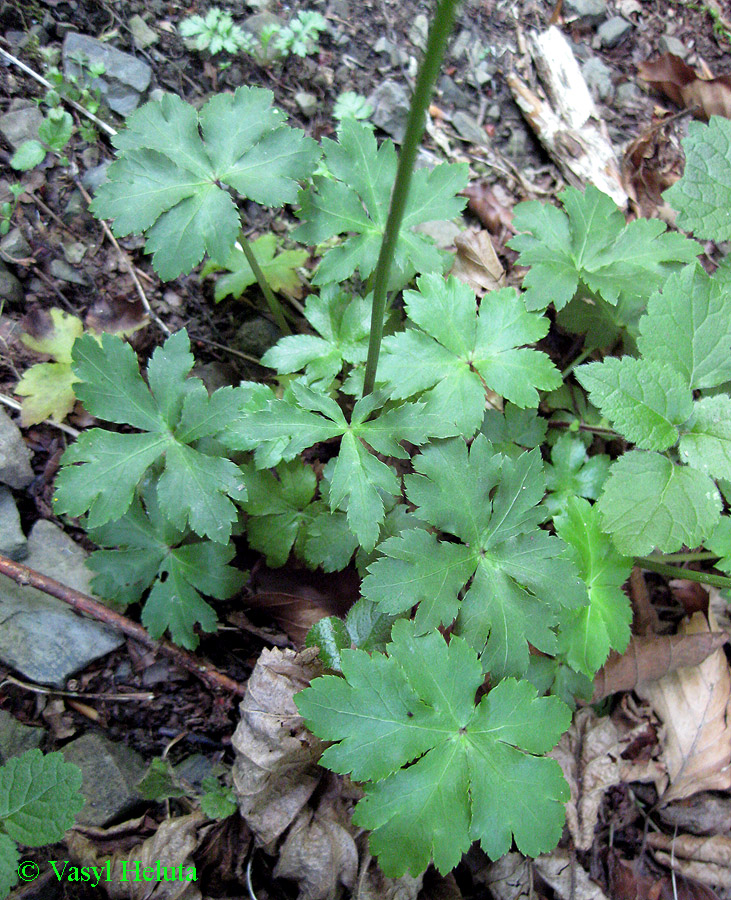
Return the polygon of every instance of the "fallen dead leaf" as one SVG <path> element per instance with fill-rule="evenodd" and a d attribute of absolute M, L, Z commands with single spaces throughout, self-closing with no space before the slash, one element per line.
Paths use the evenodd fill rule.
<path fill-rule="evenodd" d="M 607 861 L 609 880 L 609 893 L 613 900 L 720 900 L 714 892 L 697 881 L 686 878 L 680 875 L 658 874 L 651 872 L 644 855 L 631 862 L 624 861 L 614 849 L 610 849 Z"/>
<path fill-rule="evenodd" d="M 699 837 L 681 834 L 674 837 L 660 833 L 648 833 L 648 844 L 656 850 L 655 857 L 661 863 L 689 878 L 718 887 L 731 888 L 731 837 L 716 835 L 709 837 Z"/>
<path fill-rule="evenodd" d="M 691 109 L 698 118 L 707 119 L 714 114 L 731 118 L 731 76 L 727 75 L 706 79 L 699 77 L 693 69 L 679 57 L 669 52 L 655 59 L 640 63 L 638 67 L 639 77 L 655 89 L 660 91 L 679 106 Z"/>
<path fill-rule="evenodd" d="M 468 199 L 468 209 L 478 218 L 491 234 L 502 239 L 505 235 L 514 233 L 512 226 L 514 199 L 509 197 L 502 191 L 503 197 L 500 196 L 499 186 L 491 185 L 484 181 L 470 182 L 464 192 Z"/>
<path fill-rule="evenodd" d="M 641 134 L 627 146 L 622 159 L 622 180 L 625 188 L 637 207 L 639 214 L 646 218 L 658 217 L 667 223 L 673 225 L 677 214 L 662 198 L 662 193 L 678 180 L 682 175 L 684 160 L 679 144 L 676 139 L 670 139 L 665 129 L 675 118 L 667 117 Z"/>
<path fill-rule="evenodd" d="M 607 900 L 606 896 L 600 888 L 589 876 L 582 866 L 570 857 L 568 851 L 557 849 L 551 853 L 536 858 L 534 865 L 540 875 L 560 897 L 566 900 Z"/>
<path fill-rule="evenodd" d="M 510 852 L 488 866 L 486 870 L 478 873 L 475 879 L 488 888 L 491 896 L 498 900 L 527 900 L 532 894 L 531 863 L 522 854 L 515 852 Z"/>
<path fill-rule="evenodd" d="M 246 694 L 240 705 L 241 717 L 232 739 L 236 756 L 233 768 L 233 782 L 241 814 L 264 848 L 271 853 L 277 840 L 296 818 L 313 793 L 323 772 L 316 765 L 323 748 L 321 742 L 307 731 L 293 701 L 294 694 L 305 688 L 320 671 L 315 647 L 298 654 L 293 651 L 276 649 L 263 651 L 248 681 Z"/>
<path fill-rule="evenodd" d="M 731 787 L 731 671 L 723 649 L 718 649 L 697 665 L 683 666 L 655 681 L 642 681 L 635 686 L 636 693 L 649 702 L 664 724 L 664 733 L 661 740 L 670 786 L 661 799 L 665 803 L 705 790 L 725 790 Z M 713 630 L 702 613 L 695 613 L 689 620 L 685 620 L 681 630 L 688 635 L 712 636 Z"/>
<path fill-rule="evenodd" d="M 683 831 L 688 831 L 698 835 L 731 833 L 731 796 L 723 795 L 709 792 L 702 792 L 681 800 L 675 801 L 666 806 L 661 807 L 657 812 L 661 820 L 667 825 Z"/>
<path fill-rule="evenodd" d="M 505 271 L 496 254 L 490 236 L 487 231 L 468 230 L 459 234 L 455 239 L 457 254 L 450 273 L 470 286 L 480 298 L 487 292 L 495 290 L 505 285 Z"/>
<path fill-rule="evenodd" d="M 665 773 L 661 765 L 653 759 L 643 760 L 622 759 L 622 755 L 632 742 L 646 730 L 646 723 L 636 726 L 623 735 L 610 717 L 599 717 L 588 707 L 577 711 L 570 729 L 563 736 L 558 744 L 548 755 L 559 763 L 570 788 L 571 796 L 566 806 L 567 824 L 577 849 L 588 850 L 592 845 L 601 802 L 606 791 L 617 784 L 636 781 L 661 783 Z"/>

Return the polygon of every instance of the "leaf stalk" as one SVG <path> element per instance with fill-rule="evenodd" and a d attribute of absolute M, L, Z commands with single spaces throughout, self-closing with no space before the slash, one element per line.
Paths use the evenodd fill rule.
<path fill-rule="evenodd" d="M 724 589 L 731 589 L 731 578 L 679 567 L 661 562 L 651 557 L 635 557 L 635 563 L 640 567 L 647 570 L 656 572 L 669 578 L 677 578 L 700 583 Z"/>
<path fill-rule="evenodd" d="M 282 333 L 288 335 L 293 334 L 285 319 L 283 310 L 281 305 L 273 293 L 246 237 L 242 233 L 239 237 L 239 241 L 245 256 L 255 276 L 259 286 L 263 293 L 269 309 Z"/>

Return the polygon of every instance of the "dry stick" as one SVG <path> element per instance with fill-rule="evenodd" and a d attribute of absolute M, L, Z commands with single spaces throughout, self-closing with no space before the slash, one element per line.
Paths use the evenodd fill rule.
<path fill-rule="evenodd" d="M 124 634 L 151 649 L 158 650 L 171 659 L 177 665 L 194 675 L 214 690 L 221 690 L 243 696 L 245 692 L 245 686 L 220 672 L 213 666 L 198 659 L 193 655 L 165 640 L 155 641 L 142 626 L 115 612 L 89 596 L 66 586 L 55 580 L 19 563 L 0 555 L 0 573 L 12 579 L 21 586 L 29 585 L 68 604 L 78 611 L 115 628 Z"/>
<path fill-rule="evenodd" d="M 28 75 L 50 90 L 54 90 L 54 86 L 46 79 L 28 66 L 16 57 L 1 48 L 0 49 L 0 55 L 15 65 Z M 117 133 L 115 129 L 104 122 L 86 109 L 80 104 L 68 98 L 62 98 L 65 103 L 67 103 L 79 112 L 88 118 L 101 129 L 111 136 Z"/>
<path fill-rule="evenodd" d="M 123 261 L 133 281 L 144 308 L 150 318 L 165 334 L 170 335 L 171 331 L 165 324 L 152 310 L 150 304 L 137 275 L 134 267 L 130 259 L 120 246 L 106 222 L 100 218 L 100 223 L 106 235 L 112 243 Z M 81 183 L 76 178 L 75 181 L 77 187 L 88 204 L 91 204 L 92 199 Z"/>

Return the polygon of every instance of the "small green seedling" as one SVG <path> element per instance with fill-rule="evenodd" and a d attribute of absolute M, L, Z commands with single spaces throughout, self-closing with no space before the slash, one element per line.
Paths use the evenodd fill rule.
<path fill-rule="evenodd" d="M 189 46 L 199 52 L 207 52 L 214 56 L 222 52 L 233 54 L 240 52 L 253 53 L 256 43 L 254 37 L 239 26 L 235 24 L 231 14 L 213 6 L 205 16 L 195 15 L 183 19 L 179 25 L 179 32 Z"/>

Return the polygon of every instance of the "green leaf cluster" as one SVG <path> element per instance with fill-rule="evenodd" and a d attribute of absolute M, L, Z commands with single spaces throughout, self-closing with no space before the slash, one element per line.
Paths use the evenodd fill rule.
<path fill-rule="evenodd" d="M 613 463 L 599 503 L 603 527 L 612 535 L 618 549 L 625 554 L 646 554 L 655 548 L 668 552 L 700 545 L 713 531 L 722 510 L 722 500 L 713 479 L 731 478 L 731 398 L 725 392 L 694 399 L 694 392 L 719 388 L 731 379 L 731 296 L 696 263 L 669 277 L 661 289 L 649 298 L 647 313 L 640 322 L 639 357 L 610 358 L 578 368 L 575 375 L 588 392 L 591 401 L 634 448 Z"/>
<path fill-rule="evenodd" d="M 354 823 L 371 830 L 370 846 L 386 876 L 421 873 L 432 861 L 442 873 L 454 868 L 475 839 L 493 859 L 507 853 L 514 839 L 519 851 L 535 856 L 553 847 L 561 834 L 568 789 L 557 762 L 538 756 L 550 750 L 570 723 L 570 711 L 558 698 L 540 698 L 529 682 L 504 679 L 475 705 L 475 694 L 485 678 L 478 657 L 465 641 L 455 635 L 448 644 L 438 631 L 419 636 L 413 623 L 402 619 L 394 624 L 386 654 L 345 649 L 341 652 L 343 676 L 320 677 L 295 698 L 308 728 L 323 739 L 334 742 L 323 754 L 322 765 L 365 783 L 365 795 L 355 808 Z"/>
<path fill-rule="evenodd" d="M 84 805 L 84 798 L 81 794 L 82 774 L 78 767 L 65 761 L 62 752 L 44 754 L 39 750 L 33 749 L 9 760 L 0 770 L 0 898 L 5 898 L 18 879 L 18 865 L 20 861 L 17 844 L 29 847 L 38 847 L 60 841 L 66 831 L 74 825 L 75 817 Z"/>
<path fill-rule="evenodd" d="M 174 95 L 165 94 L 161 101 L 145 104 L 126 119 L 126 128 L 112 138 L 119 155 L 108 171 L 108 179 L 98 189 L 91 208 L 98 217 L 112 219 L 115 234 L 145 233 L 147 251 L 153 255 L 153 266 L 164 281 L 191 271 L 207 253 L 222 267 L 228 264 L 240 227 L 240 216 L 228 189 L 232 188 L 240 196 L 274 208 L 296 201 L 299 180 L 310 176 L 320 155 L 316 143 L 302 132 L 285 126 L 283 113 L 272 105 L 272 92 L 258 88 L 239 87 L 234 94 L 216 94 L 199 110 Z"/>

